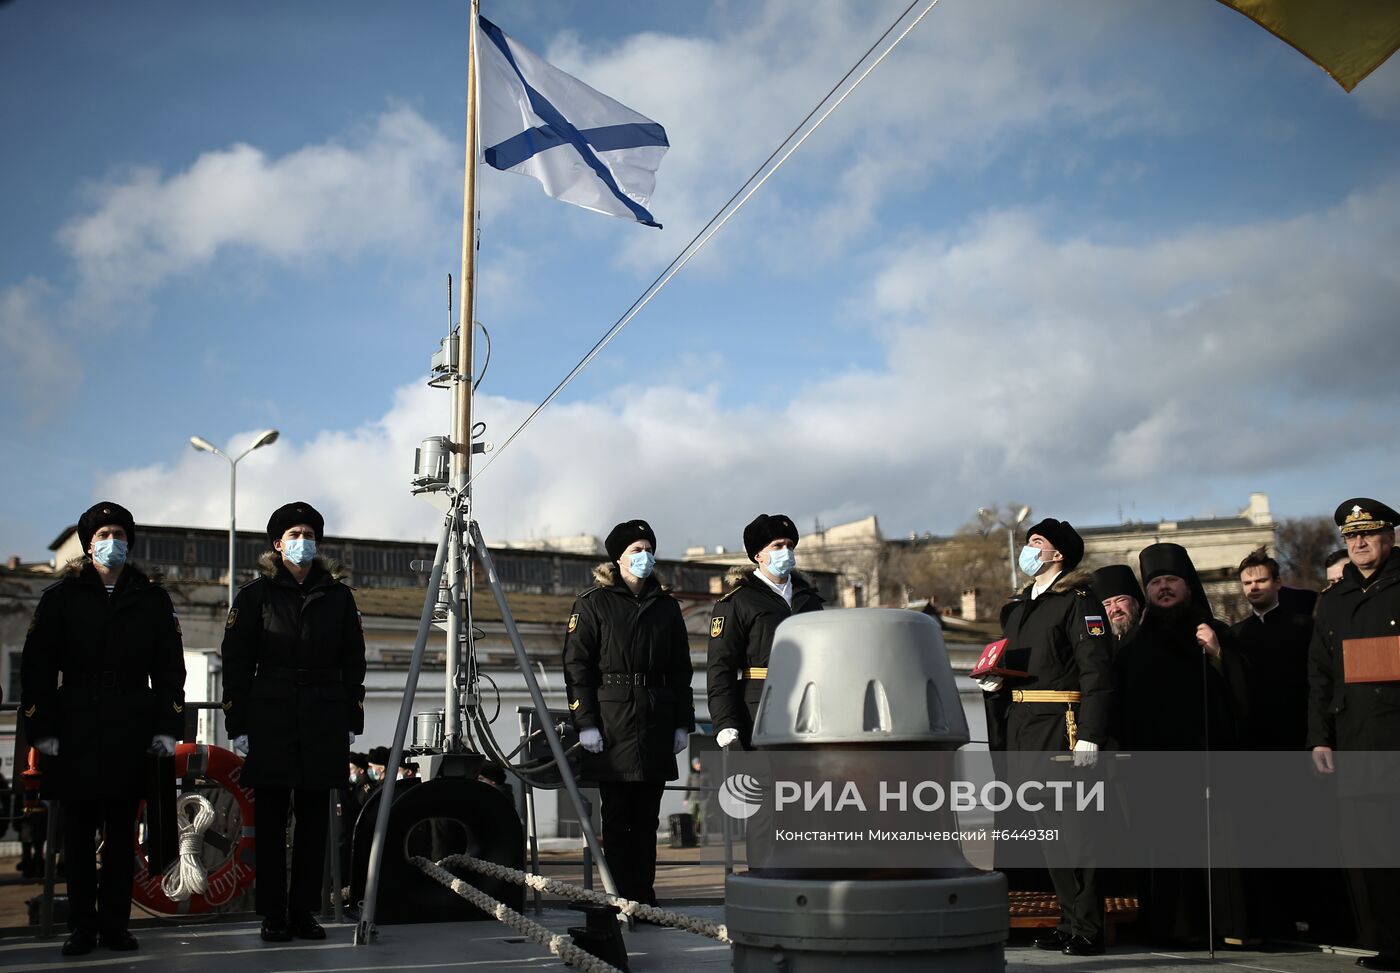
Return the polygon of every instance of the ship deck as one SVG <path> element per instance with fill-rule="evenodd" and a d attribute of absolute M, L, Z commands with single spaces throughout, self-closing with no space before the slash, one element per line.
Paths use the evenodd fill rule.
<path fill-rule="evenodd" d="M 256 917 L 246 916 L 181 926 L 132 924 L 141 946 L 135 953 L 114 953 L 101 948 L 80 959 L 60 956 L 61 937 L 40 941 L 28 929 L 6 930 L 0 942 L 0 971 L 134 971 L 150 973 L 354 973 L 379 970 L 468 971 L 475 973 L 565 968 L 544 947 L 493 921 L 382 926 L 376 943 L 359 947 L 352 945 L 352 924 L 328 924 L 326 942 L 262 943 Z M 1074 958 L 1035 950 L 1020 933 L 1005 950 L 1007 973 L 1043 970 L 1088 971 L 1150 970 L 1159 973 L 1213 969 L 1259 973 L 1339 973 L 1353 969 L 1358 952 L 1304 947 L 1266 951 L 1200 952 L 1162 952 L 1123 944 L 1098 957 Z M 640 925 L 625 935 L 632 973 L 710 973 L 731 969 L 730 948 L 699 936 L 664 928 Z M 559 932 L 582 921 L 579 913 L 551 906 L 537 920 Z M 722 904 L 690 904 L 675 907 L 687 914 L 722 920 Z"/>

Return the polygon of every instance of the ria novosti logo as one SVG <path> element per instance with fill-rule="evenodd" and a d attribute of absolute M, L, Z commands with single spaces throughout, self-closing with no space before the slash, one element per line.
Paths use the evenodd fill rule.
<path fill-rule="evenodd" d="M 740 820 L 747 819 L 757 812 L 762 804 L 763 788 L 759 780 L 749 774 L 734 774 L 727 778 L 718 790 L 718 801 L 723 811 L 731 817 Z"/>

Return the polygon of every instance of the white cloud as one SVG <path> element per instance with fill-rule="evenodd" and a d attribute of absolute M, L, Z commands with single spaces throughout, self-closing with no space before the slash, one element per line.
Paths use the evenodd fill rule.
<path fill-rule="evenodd" d="M 1133 245 L 1079 237 L 1057 240 L 1026 212 L 994 213 L 953 236 L 911 241 L 884 256 L 885 269 L 871 287 L 870 319 L 887 353 L 887 365 L 797 386 L 790 404 L 771 412 L 723 403 L 715 389 L 660 385 L 619 396 L 553 406 L 484 472 L 477 485 L 478 513 L 492 538 L 604 531 L 622 517 L 648 516 L 671 554 L 689 543 L 735 543 L 742 523 L 756 510 L 784 509 L 808 523 L 878 512 L 889 530 L 951 528 L 988 500 L 1011 495 L 1074 518 L 1109 511 L 1121 496 L 1166 497 L 1179 514 L 1222 501 L 1207 487 L 1241 477 L 1266 490 L 1269 479 L 1347 462 L 1366 462 L 1373 477 L 1396 477 L 1400 466 L 1376 434 L 1400 417 L 1392 368 L 1400 349 L 1392 312 L 1400 295 L 1400 274 L 1389 259 L 1400 224 L 1400 187 L 1388 186 L 1298 218 L 1243 227 L 1203 228 Z M 413 446 L 446 427 L 447 395 L 414 386 L 400 389 L 382 418 L 354 429 L 326 431 L 307 444 L 283 441 L 253 457 L 239 480 L 243 507 L 255 519 L 295 494 L 323 505 L 335 533 L 412 537 L 434 532 L 439 518 L 406 492 Z M 143 517 L 171 522 L 222 523 L 224 468 L 191 454 L 173 466 L 122 472 L 106 482 L 113 494 L 149 498 Z M 491 423 L 487 438 L 500 443 L 528 411 L 525 403 L 483 395 L 476 413 Z"/>
<path fill-rule="evenodd" d="M 410 108 L 400 108 L 383 113 L 347 139 L 309 145 L 276 159 L 245 143 L 203 153 L 184 170 L 167 175 L 150 168 L 136 169 L 89 189 L 92 210 L 66 224 L 58 236 L 75 263 L 84 301 L 91 305 L 143 297 L 170 277 L 205 268 L 232 250 L 242 250 L 272 261 L 289 263 L 357 254 L 367 249 L 415 250 L 441 220 L 442 201 L 460 190 L 453 179 L 458 157 L 443 135 Z"/>
<path fill-rule="evenodd" d="M 53 297 L 52 288 L 44 281 L 33 278 L 4 289 L 0 294 L 0 385 L 20 392 L 9 398 L 33 420 L 45 416 L 57 400 L 56 389 L 76 387 L 81 384 L 83 372 L 81 363 L 61 341 L 50 324 L 49 306 Z M 50 377 L 62 374 L 63 384 L 57 387 Z"/>

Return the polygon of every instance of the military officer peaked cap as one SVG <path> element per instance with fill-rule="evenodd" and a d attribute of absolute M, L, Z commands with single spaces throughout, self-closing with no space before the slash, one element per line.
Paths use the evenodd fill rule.
<path fill-rule="evenodd" d="M 609 533 L 605 541 L 605 549 L 610 560 L 617 561 L 632 543 L 639 540 L 645 540 L 649 542 L 654 553 L 657 545 L 656 537 L 650 525 L 644 520 L 636 519 L 617 524 Z"/>
<path fill-rule="evenodd" d="M 82 514 L 77 525 L 77 531 L 83 552 L 87 552 L 94 534 L 104 526 L 120 526 L 126 531 L 126 539 L 130 548 L 135 546 L 135 527 L 132 515 L 126 508 L 111 501 L 102 501 L 94 505 Z"/>
<path fill-rule="evenodd" d="M 756 560 L 756 555 L 774 541 L 781 538 L 790 540 L 795 547 L 799 540 L 799 534 L 792 520 L 785 514 L 761 514 L 745 527 L 743 535 L 744 545 L 750 560 Z"/>
<path fill-rule="evenodd" d="M 1390 507 L 1371 498 L 1352 498 L 1339 505 L 1334 515 L 1334 520 L 1342 535 L 1346 535 L 1393 528 L 1400 524 L 1400 514 Z"/>
<path fill-rule="evenodd" d="M 288 529 L 303 524 L 313 528 L 318 542 L 322 540 L 324 535 L 324 519 L 316 509 L 304 501 L 297 501 L 280 506 L 270 517 L 267 527 L 267 532 L 270 545 L 281 538 Z"/>

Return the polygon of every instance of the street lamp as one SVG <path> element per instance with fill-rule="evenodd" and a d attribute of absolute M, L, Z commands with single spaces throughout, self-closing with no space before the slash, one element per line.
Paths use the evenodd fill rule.
<path fill-rule="evenodd" d="M 232 608 L 235 592 L 236 509 L 236 464 L 254 450 L 273 443 L 279 438 L 279 432 L 275 428 L 262 432 L 251 445 L 235 458 L 231 458 L 207 440 L 198 436 L 192 436 L 189 441 L 192 447 L 199 451 L 211 453 L 222 457 L 230 463 L 230 496 L 229 519 L 228 564 L 228 605 Z"/>
<path fill-rule="evenodd" d="M 1018 588 L 1017 579 L 1017 561 L 1014 542 L 1016 533 L 1031 515 L 1031 506 L 1022 506 L 1015 513 L 1011 521 L 999 518 L 993 510 L 985 507 L 979 508 L 977 513 L 984 526 L 984 530 L 989 531 L 994 526 L 999 525 L 1007 530 L 1010 590 L 1014 594 Z"/>

